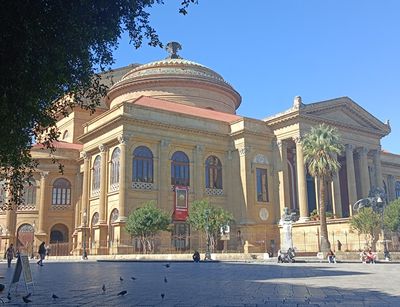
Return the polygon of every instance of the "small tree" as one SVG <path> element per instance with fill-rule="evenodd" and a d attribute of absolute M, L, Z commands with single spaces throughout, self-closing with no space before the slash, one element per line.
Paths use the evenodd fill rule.
<path fill-rule="evenodd" d="M 138 208 L 129 214 L 125 228 L 128 233 L 132 236 L 139 237 L 143 248 L 144 253 L 150 252 L 150 253 L 154 252 L 154 236 L 160 231 L 169 231 L 169 224 L 171 223 L 171 219 L 167 213 L 156 207 L 155 201 L 149 201 L 145 203 L 144 202 L 143 207 Z"/>
<path fill-rule="evenodd" d="M 384 225 L 387 230 L 394 232 L 399 232 L 400 230 L 400 199 L 397 199 L 389 204 L 385 209 L 384 216 Z"/>
<path fill-rule="evenodd" d="M 366 242 L 368 246 L 372 246 L 372 243 L 376 242 L 377 236 L 381 228 L 381 216 L 377 213 L 370 207 L 365 207 L 359 210 L 358 214 L 354 215 L 351 220 L 351 225 L 353 229 L 357 230 L 360 234 L 364 234 Z"/>
<path fill-rule="evenodd" d="M 191 206 L 189 216 L 187 221 L 195 230 L 202 231 L 205 233 L 207 239 L 210 244 L 210 248 L 213 253 L 217 240 L 220 233 L 220 228 L 225 225 L 233 221 L 233 217 L 231 213 L 221 208 L 212 206 L 208 200 L 199 200 L 193 202 Z"/>

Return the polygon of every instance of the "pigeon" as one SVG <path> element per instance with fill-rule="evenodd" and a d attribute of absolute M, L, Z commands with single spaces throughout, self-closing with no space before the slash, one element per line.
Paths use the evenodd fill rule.
<path fill-rule="evenodd" d="M 136 278 L 135 277 L 131 277 L 132 280 L 136 280 Z"/>
<path fill-rule="evenodd" d="M 164 265 L 167 269 L 168 268 L 170 267 L 170 264 L 168 263 Z"/>
<path fill-rule="evenodd" d="M 127 292 L 128 291 L 124 290 L 120 292 L 116 295 L 119 296 L 123 296 L 127 294 Z"/>
<path fill-rule="evenodd" d="M 164 299 L 165 295 L 166 294 L 162 293 L 161 294 L 162 301 Z"/>
<path fill-rule="evenodd" d="M 53 293 L 52 296 L 53 299 L 58 299 L 59 297 Z"/>
<path fill-rule="evenodd" d="M 31 293 L 29 293 L 25 296 L 23 297 L 28 298 L 31 296 Z"/>
<path fill-rule="evenodd" d="M 11 296 L 10 292 L 8 292 L 7 297 L 8 300 L 11 300 Z"/>
<path fill-rule="evenodd" d="M 120 281 L 122 282 L 124 280 L 120 275 Z"/>
<path fill-rule="evenodd" d="M 103 284 L 102 289 L 102 293 L 104 294 L 106 290 L 106 288 L 105 284 Z"/>
<path fill-rule="evenodd" d="M 26 303 L 29 303 L 33 301 L 25 297 L 23 297 L 23 301 Z"/>
<path fill-rule="evenodd" d="M 167 283 L 168 281 L 166 277 L 164 277 L 164 282 Z"/>
<path fill-rule="evenodd" d="M 4 291 L 5 287 L 5 285 L 4 284 L 0 284 L 0 293 Z"/>

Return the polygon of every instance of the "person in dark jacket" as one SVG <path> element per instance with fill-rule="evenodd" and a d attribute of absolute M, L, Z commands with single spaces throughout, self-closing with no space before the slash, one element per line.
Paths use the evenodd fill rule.
<path fill-rule="evenodd" d="M 40 259 L 37 263 L 38 265 L 43 266 L 43 259 L 44 259 L 46 255 L 46 251 L 45 242 L 42 242 L 39 247 L 38 252 Z"/>

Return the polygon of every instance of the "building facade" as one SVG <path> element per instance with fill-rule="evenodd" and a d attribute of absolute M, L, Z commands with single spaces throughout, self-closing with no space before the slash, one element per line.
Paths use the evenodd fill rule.
<path fill-rule="evenodd" d="M 347 96 L 305 105 L 298 96 L 290 109 L 262 120 L 243 117 L 235 113 L 241 102 L 240 94 L 218 74 L 205 66 L 181 58 L 176 52 L 176 45 L 169 44 L 170 57 L 143 65 L 132 65 L 104 74 L 104 82 L 110 86 L 108 94 L 93 116 L 78 108 L 57 123 L 62 137 L 56 144 L 56 157 L 64 166 L 64 173 L 60 174 L 49 153 L 36 145 L 32 150 L 32 156 L 40 162 L 32 184 L 27 186 L 24 193 L 25 203 L 14 210 L 0 212 L 1 249 L 14 242 L 21 250 L 34 251 L 33 245 L 41 241 L 49 242 L 54 254 L 81 254 L 83 248 L 94 254 L 128 253 L 140 251 L 140 245 L 128 235 L 124 228 L 128 214 L 149 200 L 155 201 L 158 207 L 170 213 L 173 221 L 172 233 L 163 233 L 157 240 L 156 252 L 201 249 L 205 240 L 185 222 L 193 200 L 208 199 L 212 205 L 219 206 L 232 213 L 235 220 L 231 226 L 229 240 L 220 243 L 219 249 L 242 252 L 245 241 L 255 251 L 277 251 L 281 238 L 279 222 L 285 206 L 300 217 L 293 227 L 294 244 L 300 251 L 318 251 L 318 221 L 314 221 L 312 213 L 318 208 L 318 192 L 315 180 L 307 173 L 299 140 L 311 127 L 324 123 L 337 127 L 346 150 L 338 158 L 342 166 L 328 189 L 327 209 L 333 218 L 327 221 L 331 242 L 341 241 L 349 249 L 358 249 L 363 242 L 349 227 L 352 205 L 359 199 L 367 196 L 371 188 L 379 187 L 385 190 L 389 201 L 400 197 L 400 156 L 383 151 L 380 144 L 380 139 L 390 133 L 389 123 L 383 123 Z"/>

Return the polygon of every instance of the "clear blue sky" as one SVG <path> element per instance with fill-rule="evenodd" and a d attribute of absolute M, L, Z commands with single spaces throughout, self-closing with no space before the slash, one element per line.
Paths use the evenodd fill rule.
<path fill-rule="evenodd" d="M 338 0 L 277 0 L 273 1 L 217 0 L 199 0 L 199 4 L 191 6 L 187 17 L 178 13 L 179 0 L 168 0 L 166 5 L 158 5 L 149 9 L 152 25 L 156 28 L 162 42 L 179 41 L 183 47 L 179 54 L 186 59 L 200 63 L 220 73 L 242 96 L 242 104 L 237 111 L 239 115 L 260 119 L 291 108 L 294 96 L 301 95 L 305 104 L 347 95 L 384 123 L 389 118 L 393 132 L 382 140 L 382 148 L 400 155 L 400 107 L 398 103 L 400 84 L 400 1 Z M 119 49 L 115 51 L 116 62 L 113 67 L 119 67 L 134 63 L 146 63 L 166 57 L 165 50 L 145 46 L 138 50 L 129 45 L 127 37 L 122 37 Z"/>

